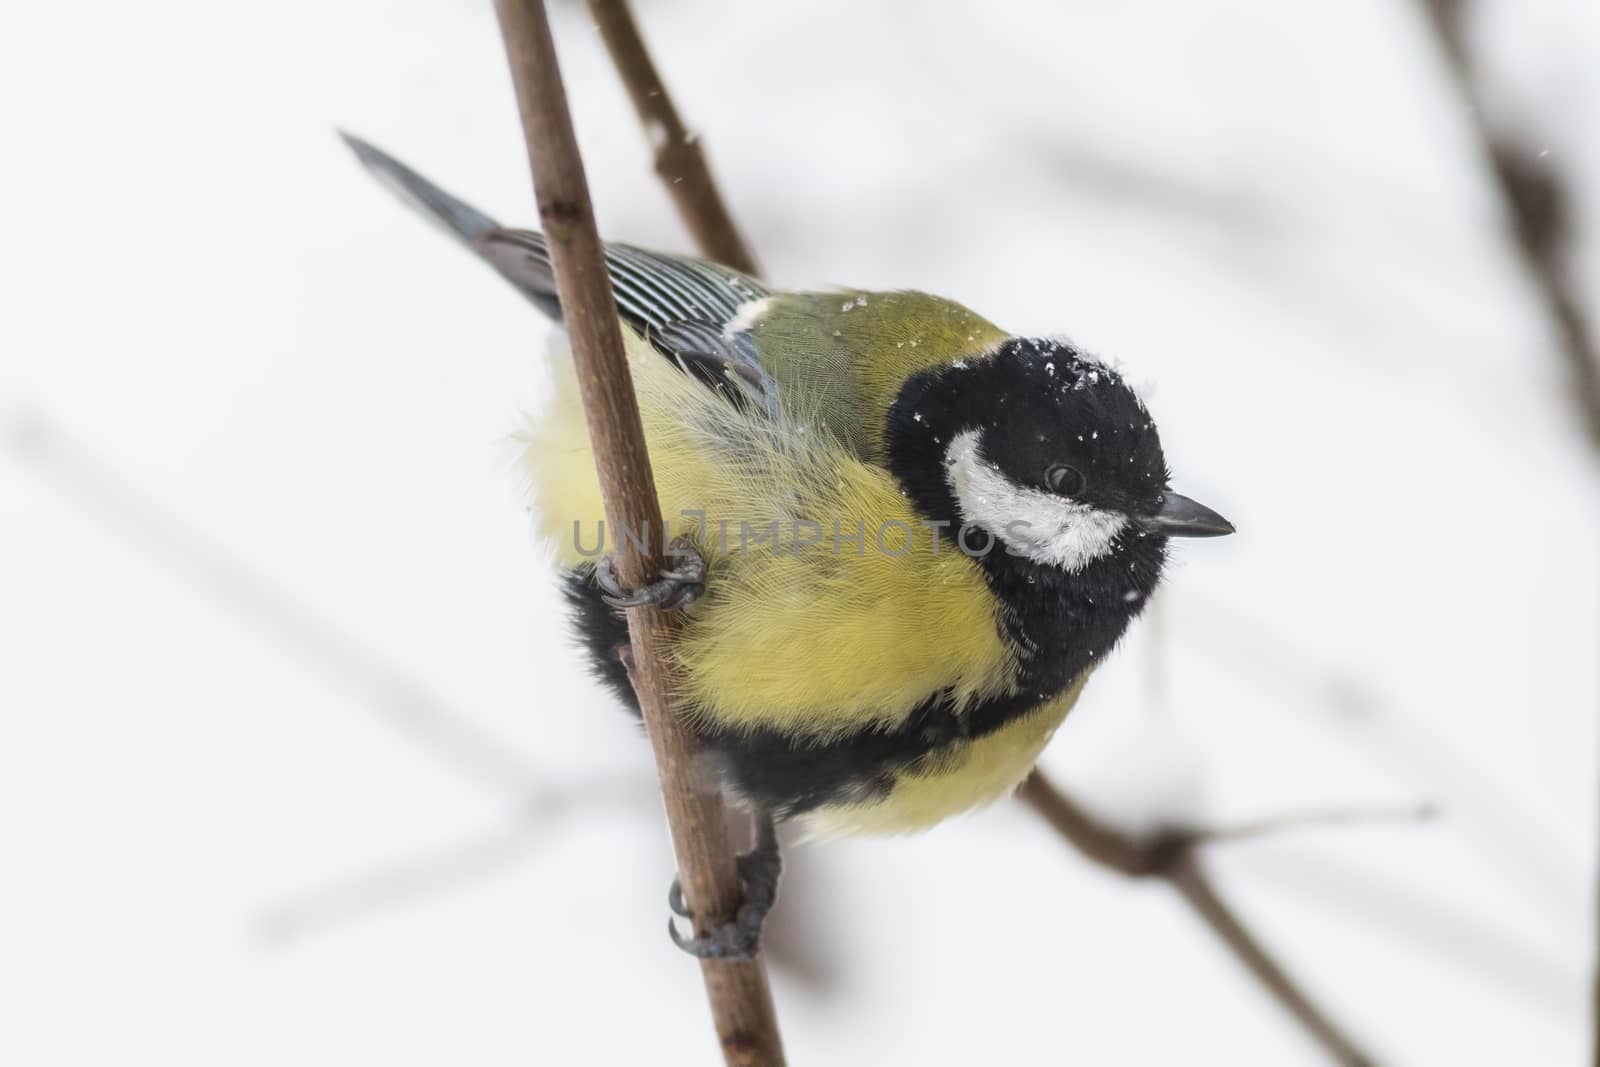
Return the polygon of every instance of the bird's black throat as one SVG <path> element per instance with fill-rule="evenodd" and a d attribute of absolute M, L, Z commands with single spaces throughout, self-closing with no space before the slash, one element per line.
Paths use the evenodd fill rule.
<path fill-rule="evenodd" d="M 1109 654 L 1147 602 L 1157 583 L 1165 556 L 1165 538 L 1148 536 L 1132 529 L 1118 536 L 1107 555 L 1073 573 L 1010 554 L 1000 545 L 978 561 L 990 590 L 1003 606 L 1002 627 L 1018 658 L 1017 696 L 988 702 L 970 711 L 974 733 L 981 735 L 1003 725 L 1021 711 L 1058 694 L 1082 673 L 1093 668 Z"/>

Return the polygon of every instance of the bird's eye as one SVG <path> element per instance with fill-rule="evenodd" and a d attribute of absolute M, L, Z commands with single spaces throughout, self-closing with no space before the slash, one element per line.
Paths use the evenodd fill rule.
<path fill-rule="evenodd" d="M 1054 464 L 1046 472 L 1046 483 L 1053 492 L 1069 497 L 1075 497 L 1082 492 L 1086 484 L 1085 476 L 1076 468 L 1062 464 Z"/>

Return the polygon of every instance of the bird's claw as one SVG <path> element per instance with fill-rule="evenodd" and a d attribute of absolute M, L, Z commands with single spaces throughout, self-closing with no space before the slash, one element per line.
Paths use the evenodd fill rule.
<path fill-rule="evenodd" d="M 781 858 L 774 833 L 769 824 L 760 829 L 755 849 L 737 856 L 737 865 L 742 887 L 741 904 L 732 921 L 711 925 L 704 934 L 687 938 L 678 929 L 675 920 L 669 916 L 668 925 L 669 938 L 682 950 L 699 959 L 748 960 L 757 957 L 765 918 L 775 903 L 781 871 Z M 668 894 L 668 907 L 678 916 L 692 920 L 694 916 L 684 898 L 680 879 L 674 878 Z"/>
<path fill-rule="evenodd" d="M 699 959 L 742 961 L 755 959 L 758 953 L 761 927 L 759 920 L 752 926 L 739 920 L 713 926 L 703 935 L 688 938 L 679 932 L 675 920 L 669 916 L 667 929 L 670 938 L 679 949 Z"/>
<path fill-rule="evenodd" d="M 596 565 L 595 580 L 602 592 L 602 598 L 609 606 L 620 609 L 656 605 L 668 610 L 677 610 L 687 606 L 704 593 L 707 563 L 689 538 L 681 536 L 668 543 L 665 554 L 674 565 L 661 571 L 655 580 L 635 590 L 625 588 L 616 573 L 612 557 L 606 556 Z"/>
<path fill-rule="evenodd" d="M 693 920 L 693 913 L 688 907 L 682 891 L 681 879 L 675 876 L 669 889 L 668 900 L 669 909 L 677 916 Z"/>

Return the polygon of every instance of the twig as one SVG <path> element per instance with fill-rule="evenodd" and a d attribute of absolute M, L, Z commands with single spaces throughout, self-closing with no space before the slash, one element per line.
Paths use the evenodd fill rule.
<path fill-rule="evenodd" d="M 1509 217 L 1517 250 L 1537 289 L 1571 376 L 1573 395 L 1593 444 L 1600 449 L 1600 345 L 1578 293 L 1578 283 L 1568 260 L 1573 234 L 1572 199 L 1566 184 L 1545 155 L 1531 155 L 1519 134 L 1497 123 L 1488 106 L 1488 94 L 1466 44 L 1466 0 L 1420 0 L 1466 106 L 1485 166 L 1491 171 Z"/>
<path fill-rule="evenodd" d="M 666 187 L 701 253 L 712 260 L 754 276 L 760 270 L 731 216 L 712 177 L 699 137 L 688 131 L 662 81 L 625 0 L 586 0 L 587 7 L 622 79 L 654 152 L 654 168 Z"/>
<path fill-rule="evenodd" d="M 1192 856 L 1191 841 L 1175 838 L 1148 843 L 1137 842 L 1086 814 L 1036 771 L 1024 786 L 1021 796 L 1055 827 L 1065 841 L 1095 861 L 1132 876 L 1159 875 L 1167 879 L 1282 1004 L 1304 1024 L 1331 1054 L 1348 1067 L 1369 1067 L 1374 1062 L 1354 1046 L 1297 987 L 1223 901 Z M 623 0 L 585 0 L 607 42 L 615 65 L 650 133 L 651 116 L 670 116 L 671 129 L 682 130 L 682 124 Z M 735 266 L 724 250 L 702 236 L 723 227 L 734 236 L 738 251 L 745 248 L 701 158 L 698 196 L 674 196 L 678 210 L 706 256 Z M 658 172 L 673 187 L 669 171 L 663 171 L 658 151 Z M 753 264 L 744 268 L 755 274 Z"/>
<path fill-rule="evenodd" d="M 1494 177 L 1509 216 L 1519 255 L 1534 281 L 1569 368 L 1573 392 L 1592 444 L 1600 449 L 1600 341 L 1578 295 L 1575 274 L 1568 261 L 1573 230 L 1570 192 L 1544 153 L 1531 157 L 1516 132 L 1498 126 L 1487 108 L 1488 96 L 1467 45 L 1466 0 L 1421 0 L 1424 12 L 1465 101 L 1483 160 Z M 1600 947 L 1597 943 L 1591 979 L 1591 1062 L 1600 1067 Z M 1600 882 L 1596 882 L 1596 932 L 1600 938 Z"/>
<path fill-rule="evenodd" d="M 636 588 L 661 571 L 663 547 L 650 534 L 664 529 L 617 316 L 543 0 L 497 0 L 496 6 L 532 168 L 539 215 L 550 251 L 610 528 L 645 540 L 642 546 L 626 535 L 615 538 L 620 579 Z M 671 679 L 662 654 L 671 627 L 667 614 L 653 607 L 628 611 L 634 683 L 654 752 L 683 888 L 702 934 L 710 923 L 731 920 L 741 902 L 741 890 L 727 834 L 720 788 L 695 773 L 696 745 L 671 708 Z M 763 962 L 703 960 L 702 972 L 724 1058 L 729 1065 L 782 1065 L 784 1054 Z"/>
<path fill-rule="evenodd" d="M 1227 826 L 1197 830 L 1188 835 L 1191 842 L 1197 844 L 1229 843 L 1279 834 L 1283 832 L 1313 827 L 1360 824 L 1388 823 L 1411 823 L 1432 820 L 1439 815 L 1438 809 L 1430 803 L 1398 807 L 1334 808 L 1286 813 Z"/>
<path fill-rule="evenodd" d="M 1337 1062 L 1352 1067 L 1371 1067 L 1376 1062 L 1345 1035 L 1293 980 L 1223 898 L 1198 858 L 1195 836 L 1179 832 L 1167 832 L 1144 839 L 1135 838 L 1093 815 L 1036 771 L 1023 786 L 1018 796 L 1038 813 L 1068 843 L 1094 862 L 1133 878 L 1158 877 L 1170 884 L 1266 989 L 1298 1021 Z"/>

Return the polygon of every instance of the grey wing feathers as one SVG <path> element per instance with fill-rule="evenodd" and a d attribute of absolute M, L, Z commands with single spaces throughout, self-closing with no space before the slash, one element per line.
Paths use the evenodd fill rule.
<path fill-rule="evenodd" d="M 623 244 L 606 245 L 607 266 L 621 317 L 646 337 L 673 323 L 696 322 L 715 324 L 719 329 L 734 319 L 740 306 L 768 295 L 768 289 L 738 272 L 692 259 L 662 255 Z M 486 232 L 474 242 L 476 250 L 503 274 L 524 288 L 536 288 L 554 294 L 555 285 L 548 247 L 541 233 L 501 228 Z"/>
<path fill-rule="evenodd" d="M 762 407 L 770 406 L 775 383 L 763 370 L 747 334 L 726 332 L 742 305 L 765 297 L 769 290 L 742 274 L 700 261 L 662 255 L 623 244 L 607 244 L 606 258 L 620 317 L 654 347 L 682 369 L 736 404 L 754 399 Z M 474 245 L 480 254 L 523 291 L 556 292 L 548 248 L 541 233 L 497 228 L 484 234 Z"/>
<path fill-rule="evenodd" d="M 748 333 L 730 333 L 721 325 L 704 321 L 669 322 L 646 335 L 656 349 L 671 358 L 687 373 L 738 407 L 748 410 L 750 406 L 776 414 L 777 383 L 764 369 Z"/>

